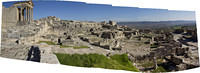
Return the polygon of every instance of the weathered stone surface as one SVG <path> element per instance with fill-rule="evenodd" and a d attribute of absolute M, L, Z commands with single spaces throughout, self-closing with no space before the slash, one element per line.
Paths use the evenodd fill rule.
<path fill-rule="evenodd" d="M 185 64 L 180 64 L 175 66 L 178 68 L 175 68 L 179 71 L 182 70 L 186 70 L 187 69 L 187 65 Z"/>
<path fill-rule="evenodd" d="M 112 21 L 109 21 L 109 24 L 114 26 L 115 24 L 116 26 L 116 22 Z"/>
<path fill-rule="evenodd" d="M 190 48 L 177 48 L 176 51 L 176 55 L 178 56 L 182 56 L 186 54 L 187 54 L 187 53 L 189 49 Z"/>
<path fill-rule="evenodd" d="M 26 60 L 28 56 L 28 51 L 30 51 L 30 46 L 36 45 L 39 49 L 40 55 L 40 62 L 45 63 L 51 63 L 55 64 L 59 63 L 54 53 L 78 54 L 83 54 L 96 53 L 106 55 L 121 54 L 128 53 L 129 59 L 135 62 L 152 61 L 154 56 L 158 59 L 163 59 L 167 56 L 171 55 L 166 62 L 171 65 L 170 68 L 172 70 L 179 69 L 177 70 L 182 70 L 186 69 L 185 66 L 190 67 L 196 67 L 195 63 L 198 63 L 197 59 L 198 57 L 193 54 L 193 52 L 197 53 L 195 50 L 198 48 L 194 46 L 193 47 L 183 44 L 179 39 L 184 37 L 177 36 L 177 34 L 169 33 L 162 31 L 156 32 L 149 30 L 141 30 L 130 28 L 127 26 L 120 26 L 116 24 L 116 22 L 111 21 L 107 23 L 103 22 L 98 23 L 98 22 L 75 21 L 71 20 L 62 20 L 54 16 L 50 16 L 36 20 L 30 24 L 20 26 L 3 28 L 3 42 L 9 42 L 9 44 L 3 44 L 3 48 L 1 56 L 6 57 L 19 59 Z M 27 50 L 23 51 L 21 50 L 25 50 L 19 47 L 14 47 L 15 45 L 23 47 L 22 45 L 29 47 Z M 149 44 L 154 44 L 155 48 L 150 48 L 153 46 Z M 190 62 L 194 59 L 194 63 Z M 187 50 L 186 47 L 190 47 Z M 11 54 L 5 54 L 9 52 Z M 157 63 L 154 67 L 156 68 Z M 9 46 L 13 44 L 14 46 Z M 156 63 L 156 60 L 153 61 Z M 43 41 L 43 43 L 40 42 Z"/>

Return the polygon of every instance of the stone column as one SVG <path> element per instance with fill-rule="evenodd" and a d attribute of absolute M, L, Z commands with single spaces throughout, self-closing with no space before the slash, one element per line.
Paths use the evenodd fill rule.
<path fill-rule="evenodd" d="M 154 44 L 154 36 L 152 36 L 151 39 L 150 44 Z"/>
<path fill-rule="evenodd" d="M 25 21 L 25 8 L 23 8 L 23 21 Z"/>
<path fill-rule="evenodd" d="M 20 21 L 23 21 L 22 16 L 23 18 L 22 8 L 20 8 Z"/>
<path fill-rule="evenodd" d="M 22 21 L 25 21 L 24 12 L 24 6 L 22 9 Z"/>
<path fill-rule="evenodd" d="M 30 13 L 31 11 L 31 15 L 30 18 L 31 16 L 30 20 L 32 23 L 33 18 L 33 8 L 32 7 Z"/>
<path fill-rule="evenodd" d="M 20 21 L 20 8 L 18 8 L 18 21 Z"/>
<path fill-rule="evenodd" d="M 27 15 L 28 11 L 28 9 L 27 11 L 28 7 L 26 7 L 26 22 L 28 20 L 28 16 L 27 18 L 28 14 Z"/>
<path fill-rule="evenodd" d="M 154 55 L 153 59 L 154 65 L 154 69 L 157 69 L 158 67 L 157 63 L 157 59 Z"/>
<path fill-rule="evenodd" d="M 26 7 L 26 21 L 28 21 L 28 7 Z"/>
<path fill-rule="evenodd" d="M 28 6 L 28 13 L 27 11 L 28 15 L 27 14 L 28 18 L 27 16 L 28 19 L 28 23 L 30 20 L 30 8 Z"/>
<path fill-rule="evenodd" d="M 32 13 L 31 11 L 32 15 L 31 13 L 32 17 L 31 19 L 33 22 L 33 9 L 32 7 Z"/>
<path fill-rule="evenodd" d="M 29 8 L 29 23 L 31 20 L 31 8 Z"/>
<path fill-rule="evenodd" d="M 26 21 L 26 6 L 24 9 L 24 21 Z"/>

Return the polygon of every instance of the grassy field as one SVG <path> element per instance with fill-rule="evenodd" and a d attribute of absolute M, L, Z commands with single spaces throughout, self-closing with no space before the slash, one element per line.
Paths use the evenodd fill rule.
<path fill-rule="evenodd" d="M 125 70 L 138 72 L 139 70 L 134 66 L 132 64 L 129 60 L 126 54 L 118 55 L 114 55 L 109 58 L 105 57 L 107 56 L 96 54 L 81 54 L 83 55 L 77 54 L 71 54 L 73 55 L 67 54 L 63 54 L 57 53 L 56 56 L 57 56 L 60 63 L 66 65 L 78 66 L 83 67 L 94 67 L 103 68 L 110 69 Z"/>
<path fill-rule="evenodd" d="M 146 68 L 151 67 L 155 66 L 154 65 L 154 62 L 152 61 L 146 61 L 144 62 L 140 62 L 141 66 Z M 157 59 L 157 64 L 161 64 L 163 61 L 163 59 Z"/>
<path fill-rule="evenodd" d="M 49 41 L 40 41 L 37 43 L 45 43 L 49 45 L 56 45 L 56 43 Z"/>
<path fill-rule="evenodd" d="M 154 65 L 153 61 L 145 61 L 147 62 L 142 62 L 140 63 L 142 67 L 146 68 L 150 68 L 154 66 Z M 153 73 L 166 72 L 168 71 L 166 70 L 161 66 L 158 66 L 158 68 L 150 72 Z M 163 63 L 163 59 L 157 59 L 157 64 L 159 64 Z"/>
<path fill-rule="evenodd" d="M 152 73 L 165 72 L 167 72 L 162 66 L 158 66 L 158 68 L 152 71 Z"/>
<path fill-rule="evenodd" d="M 71 47 L 75 49 L 87 48 L 91 48 L 87 46 L 70 46 L 64 45 L 60 45 L 60 48 L 70 48 Z"/>
<path fill-rule="evenodd" d="M 70 48 L 71 47 L 75 49 L 87 48 L 91 48 L 87 46 L 70 46 L 64 45 L 60 45 L 60 48 Z M 49 45 L 58 45 L 56 43 L 49 41 L 40 41 L 37 43 L 45 43 Z"/>
<path fill-rule="evenodd" d="M 60 48 L 68 48 L 72 47 L 72 46 L 60 45 Z"/>

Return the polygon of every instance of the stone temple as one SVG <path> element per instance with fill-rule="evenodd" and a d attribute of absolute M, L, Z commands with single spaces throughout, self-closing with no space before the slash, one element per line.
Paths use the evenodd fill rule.
<path fill-rule="evenodd" d="M 17 2 L 13 4 L 13 5 L 8 8 L 4 7 L 3 5 L 2 10 L 3 19 L 2 17 L 3 20 L 2 21 L 4 25 L 11 24 L 11 25 L 16 24 L 25 24 L 29 23 L 33 21 L 33 8 L 34 4 L 33 4 L 32 0 L 29 1 Z"/>

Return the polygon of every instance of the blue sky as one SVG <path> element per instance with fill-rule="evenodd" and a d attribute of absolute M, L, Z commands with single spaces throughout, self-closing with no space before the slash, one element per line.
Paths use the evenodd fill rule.
<path fill-rule="evenodd" d="M 118 7 L 109 5 L 95 4 L 88 4 L 80 2 L 61 1 L 35 1 L 33 0 L 34 6 L 35 4 L 33 11 L 34 15 L 34 19 L 38 19 L 49 16 L 55 16 L 60 18 L 64 20 L 71 20 L 90 21 L 102 21 L 106 20 L 123 21 L 157 21 L 182 20 L 195 20 L 195 12 L 193 11 L 179 11 L 160 9 L 150 9 L 131 7 Z M 6 7 L 12 6 L 11 5 L 15 2 L 5 2 L 2 4 Z"/>

